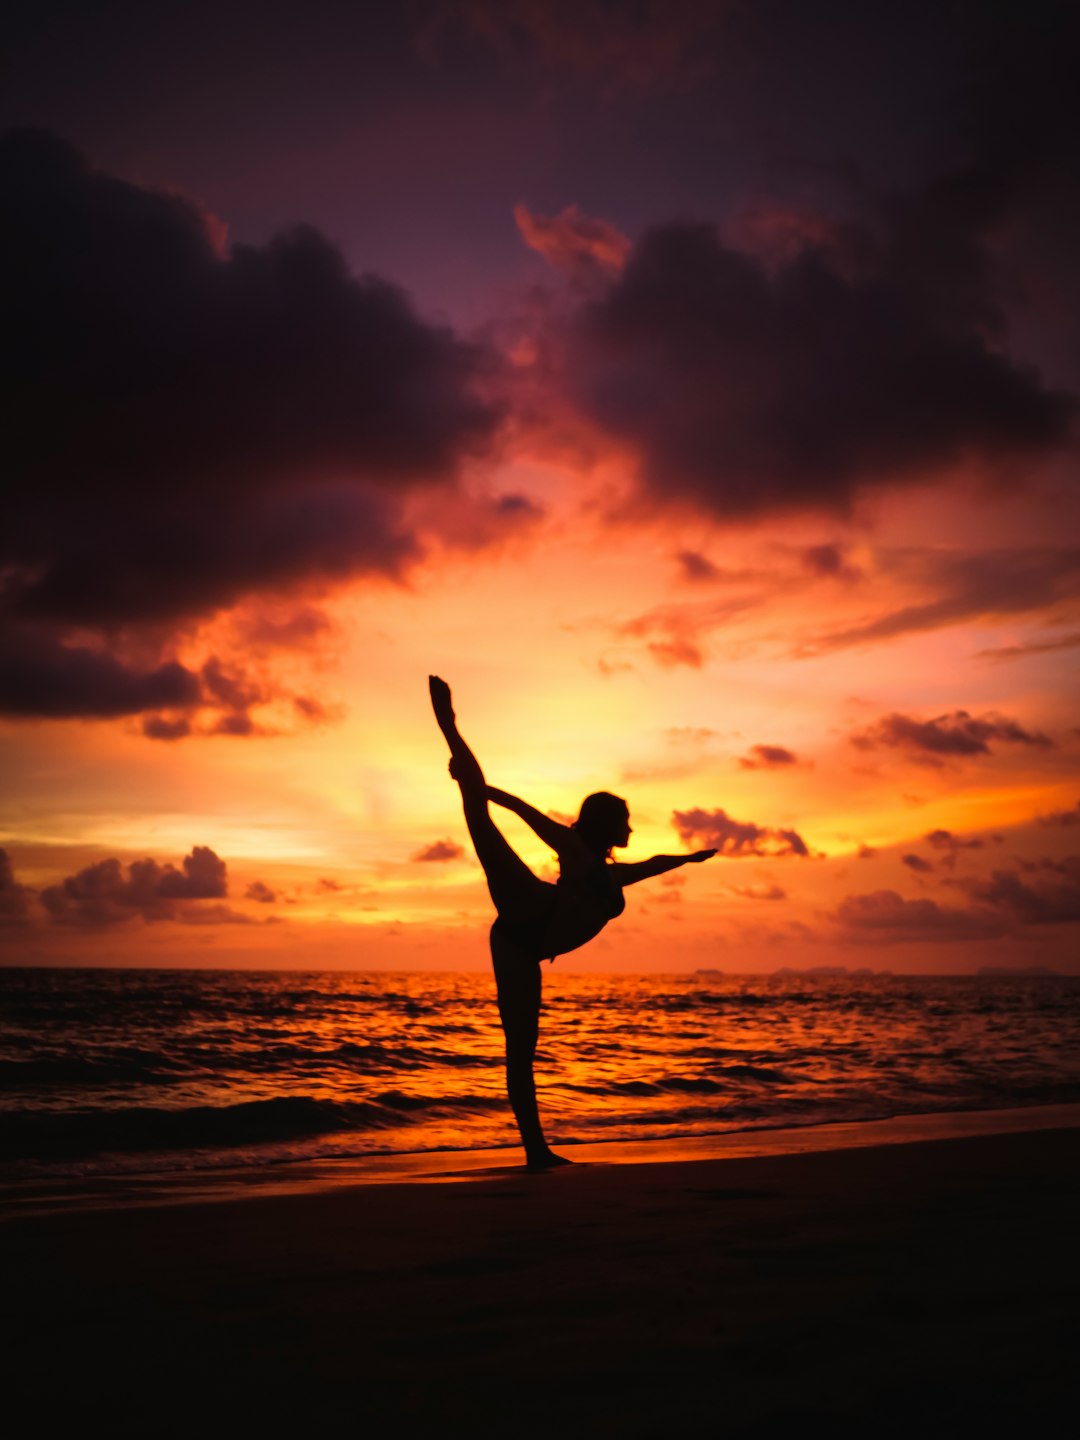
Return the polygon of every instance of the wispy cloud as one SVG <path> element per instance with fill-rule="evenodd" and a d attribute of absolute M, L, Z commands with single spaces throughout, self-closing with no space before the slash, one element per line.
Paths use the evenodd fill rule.
<path fill-rule="evenodd" d="M 977 620 L 1046 611 L 1060 602 L 1080 597 L 1080 548 L 1054 549 L 1048 547 L 978 552 L 880 552 L 878 562 L 887 575 L 937 593 L 936 598 L 899 607 L 876 617 L 801 640 L 792 653 L 799 659 L 849 648 L 879 643 Z M 1080 640 L 1071 636 L 1067 642 L 1056 642 L 1048 648 L 1067 648 Z M 994 658 L 1014 658 L 1010 652 L 980 652 Z"/>
<path fill-rule="evenodd" d="M 433 863 L 441 863 L 458 860 L 464 858 L 466 852 L 460 845 L 448 838 L 444 838 L 430 843 L 422 847 L 410 857 L 413 862 Z"/>

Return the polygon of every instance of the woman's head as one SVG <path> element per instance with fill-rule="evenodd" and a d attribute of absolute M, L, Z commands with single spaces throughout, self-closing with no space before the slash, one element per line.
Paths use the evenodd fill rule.
<path fill-rule="evenodd" d="M 625 846 L 628 842 L 631 831 L 629 823 L 629 810 L 626 801 L 608 792 L 597 792 L 586 797 L 582 803 L 578 817 L 573 827 L 575 831 L 588 846 L 602 854 L 608 854 L 612 848 Z"/>

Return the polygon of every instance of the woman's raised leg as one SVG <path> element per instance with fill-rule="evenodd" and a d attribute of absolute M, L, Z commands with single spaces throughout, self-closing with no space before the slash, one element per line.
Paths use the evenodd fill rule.
<path fill-rule="evenodd" d="M 544 921 L 550 912 L 552 887 L 540 880 L 513 849 L 491 818 L 485 777 L 475 756 L 458 731 L 449 688 L 439 677 L 429 676 L 429 687 L 435 716 L 450 749 L 452 775 L 460 787 L 465 819 L 475 851 L 483 869 L 497 913 L 512 923 L 525 924 Z"/>

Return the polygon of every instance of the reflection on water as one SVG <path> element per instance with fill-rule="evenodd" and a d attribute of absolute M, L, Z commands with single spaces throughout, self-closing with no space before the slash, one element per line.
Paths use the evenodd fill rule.
<path fill-rule="evenodd" d="M 478 974 L 0 970 L 0 1140 L 8 1174 L 208 1166 L 334 1155 L 517 1144 L 503 1091 L 501 1040 L 490 977 Z M 909 1112 L 1080 1100 L 1080 978 L 832 976 L 577 976 L 545 970 L 545 1005 L 537 1069 L 547 1130 L 555 1142 L 693 1135 L 740 1128 L 853 1120 Z"/>

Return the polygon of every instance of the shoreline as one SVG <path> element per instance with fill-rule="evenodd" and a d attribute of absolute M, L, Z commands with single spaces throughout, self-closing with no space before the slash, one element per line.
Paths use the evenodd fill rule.
<path fill-rule="evenodd" d="M 25 1216 L 43 1216 L 120 1209 L 211 1204 L 381 1186 L 471 1184 L 494 1178 L 540 1179 L 526 1174 L 517 1145 L 495 1149 L 431 1150 L 188 1170 L 134 1171 L 121 1174 L 32 1179 L 0 1185 L 0 1224 Z M 676 1164 L 801 1155 L 966 1138 L 1080 1128 L 1080 1102 L 1048 1105 L 906 1114 L 878 1119 L 778 1127 L 760 1127 L 692 1136 L 561 1144 L 566 1156 L 581 1168 Z"/>

